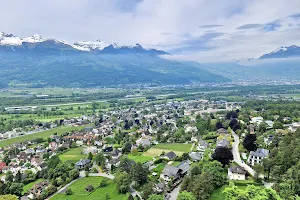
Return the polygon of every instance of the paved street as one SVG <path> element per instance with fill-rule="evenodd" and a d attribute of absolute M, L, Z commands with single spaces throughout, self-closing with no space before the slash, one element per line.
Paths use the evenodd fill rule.
<path fill-rule="evenodd" d="M 232 131 L 232 134 L 234 138 L 234 143 L 232 145 L 232 151 L 234 159 L 235 162 L 242 167 L 244 167 L 245 170 L 249 172 L 248 173 L 252 175 L 253 176 L 255 175 L 255 171 L 248 165 L 241 160 L 239 149 L 239 145 L 240 141 L 238 136 L 236 135 L 234 131 Z"/>
<path fill-rule="evenodd" d="M 170 194 L 170 198 L 167 200 L 176 200 L 179 193 L 181 184 L 178 185 L 178 186 L 171 191 L 172 192 L 168 194 Z"/>

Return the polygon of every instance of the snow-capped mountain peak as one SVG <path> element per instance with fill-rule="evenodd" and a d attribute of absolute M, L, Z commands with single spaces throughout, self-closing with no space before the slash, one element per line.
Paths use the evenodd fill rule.
<path fill-rule="evenodd" d="M 264 55 L 260 57 L 260 59 L 277 58 L 281 58 L 296 57 L 300 57 L 300 47 L 295 45 L 290 45 L 292 46 L 283 46 L 271 52 L 272 53 L 264 54 Z"/>
<path fill-rule="evenodd" d="M 13 35 L 14 34 L 9 34 L 2 32 L 0 34 L 0 45 L 8 46 L 11 45 L 18 46 L 22 44 L 22 39 Z"/>
<path fill-rule="evenodd" d="M 277 49 L 270 53 L 273 53 L 284 52 L 291 49 L 300 48 L 298 46 L 294 45 L 290 46 L 283 46 Z"/>
<path fill-rule="evenodd" d="M 30 37 L 24 38 L 23 41 L 25 42 L 32 43 L 43 42 L 46 40 L 44 38 L 37 34 L 34 35 Z"/>
<path fill-rule="evenodd" d="M 104 42 L 100 40 L 95 41 L 97 42 L 86 41 L 80 42 L 75 42 L 73 46 L 75 48 L 79 50 L 85 51 L 98 50 L 103 50 L 105 47 L 110 46 Z"/>
<path fill-rule="evenodd" d="M 107 54 L 133 54 L 156 55 L 160 55 L 167 54 L 166 52 L 154 49 L 149 49 L 143 48 L 138 42 L 134 45 L 120 45 L 117 43 L 108 44 L 101 40 L 97 40 L 94 42 L 88 41 L 76 42 L 72 45 L 68 44 L 66 41 L 53 39 L 44 38 L 40 35 L 36 34 L 30 37 L 21 38 L 12 34 L 8 34 L 0 31 L 0 48 L 7 50 L 20 51 L 25 51 L 29 50 L 33 52 L 35 48 L 37 50 L 34 52 L 41 52 L 45 53 L 48 49 L 51 50 L 51 53 L 56 50 L 58 51 L 56 52 L 63 51 L 77 52 L 80 51 L 89 52 L 93 52 L 97 51 L 98 53 Z"/>

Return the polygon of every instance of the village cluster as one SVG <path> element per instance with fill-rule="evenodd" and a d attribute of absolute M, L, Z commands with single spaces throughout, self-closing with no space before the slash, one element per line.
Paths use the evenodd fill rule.
<path fill-rule="evenodd" d="M 48 123 L 46 129 L 51 129 L 60 126 L 85 127 L 81 129 L 61 134 L 55 133 L 46 139 L 40 138 L 18 142 L 0 149 L 0 163 L 1 179 L 3 183 L 12 180 L 20 182 L 32 182 L 38 179 L 43 179 L 23 193 L 22 199 L 34 199 L 42 195 L 47 188 L 53 183 L 44 178 L 43 174 L 47 171 L 48 159 L 54 156 L 58 156 L 71 165 L 73 170 L 78 171 L 79 175 L 74 177 L 89 176 L 85 171 L 98 176 L 113 176 L 124 159 L 128 159 L 131 166 L 140 161 L 149 172 L 148 176 L 154 183 L 154 191 L 159 194 L 168 193 L 178 186 L 189 172 L 194 163 L 202 160 L 204 156 L 211 157 L 215 156 L 217 149 L 229 149 L 233 155 L 232 159 L 237 163 L 228 166 L 228 180 L 245 180 L 250 173 L 253 165 L 260 164 L 263 159 L 268 157 L 269 152 L 267 148 L 275 137 L 271 134 L 263 137 L 263 145 L 256 144 L 261 147 L 247 153 L 234 147 L 236 140 L 235 136 L 241 141 L 249 133 L 254 135 L 262 123 L 266 124 L 266 130 L 273 129 L 274 121 L 258 116 L 249 116 L 249 121 L 238 119 L 234 115 L 242 109 L 244 102 L 235 102 L 200 100 L 191 101 L 174 101 L 161 104 L 157 103 L 153 104 L 145 103 L 135 107 L 111 110 L 94 115 L 62 119 L 59 123 Z M 0 138 L 4 140 L 29 134 L 34 135 L 35 132 L 24 132 L 10 131 L 0 134 Z M 279 129 L 275 131 L 289 131 L 293 132 L 300 127 L 300 122 L 294 122 L 287 116 L 284 120 L 292 122 Z M 94 159 L 98 154 L 102 154 L 105 160 L 100 163 Z M 65 182 L 60 185 L 56 182 L 56 191 L 64 187 Z M 79 151 L 73 155 L 64 156 L 75 149 Z M 44 126 L 31 127 L 38 131 Z M 135 191 L 131 194 L 139 195 L 139 191 Z"/>

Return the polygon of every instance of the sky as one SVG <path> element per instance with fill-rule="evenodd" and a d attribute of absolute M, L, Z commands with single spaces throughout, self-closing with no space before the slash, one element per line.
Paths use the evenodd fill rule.
<path fill-rule="evenodd" d="M 256 58 L 281 46 L 300 45 L 300 0 L 294 0 L 50 0 L 46 1 L 36 0 L 0 0 L 0 31 L 13 34 L 22 37 L 27 37 L 37 33 L 46 38 L 53 38 L 73 43 L 77 41 L 95 41 L 99 39 L 109 43 L 115 42 L 125 45 L 130 45 L 138 43 L 145 47 L 162 49 L 171 53 L 173 58 L 206 62 L 252 58 Z"/>

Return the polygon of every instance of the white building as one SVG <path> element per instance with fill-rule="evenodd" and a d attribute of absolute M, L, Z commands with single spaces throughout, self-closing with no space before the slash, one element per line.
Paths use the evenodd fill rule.
<path fill-rule="evenodd" d="M 262 149 L 260 148 L 255 151 L 251 151 L 247 162 L 251 165 L 260 164 L 263 159 L 267 157 L 268 157 L 269 153 L 269 150 L 265 149 Z"/>
<path fill-rule="evenodd" d="M 229 180 L 245 180 L 246 172 L 244 168 L 238 166 L 235 166 L 228 168 L 228 176 Z"/>
<path fill-rule="evenodd" d="M 254 117 L 251 119 L 251 123 L 255 124 L 259 124 L 263 122 L 263 117 L 259 116 L 260 117 Z"/>

